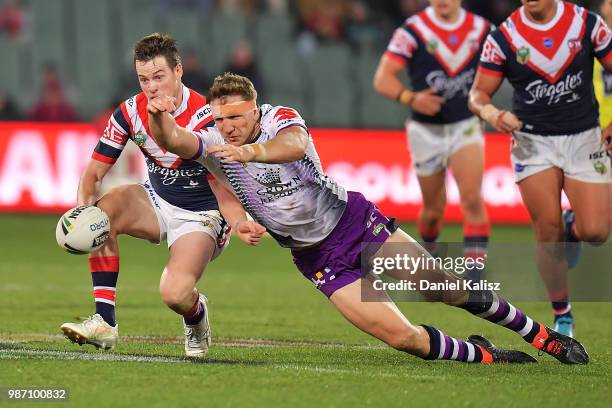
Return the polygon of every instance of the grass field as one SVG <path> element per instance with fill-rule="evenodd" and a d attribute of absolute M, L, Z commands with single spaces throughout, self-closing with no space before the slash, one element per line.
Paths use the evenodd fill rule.
<path fill-rule="evenodd" d="M 181 320 L 160 301 L 157 284 L 167 256 L 167 249 L 129 238 L 122 239 L 121 269 L 117 295 L 117 316 L 121 337 L 120 345 L 111 352 L 96 351 L 92 346 L 76 347 L 60 336 L 59 324 L 92 314 L 93 303 L 86 257 L 67 255 L 57 248 L 54 238 L 56 217 L 1 216 L 0 309 L 0 388 L 69 388 L 69 405 L 80 406 L 283 406 L 537 406 L 609 406 L 612 353 L 611 329 L 612 303 L 580 303 L 573 306 L 578 318 L 578 337 L 591 353 L 591 365 L 566 367 L 547 356 L 538 357 L 538 365 L 520 366 L 494 365 L 481 366 L 449 362 L 428 362 L 397 352 L 348 325 L 319 292 L 294 269 L 289 253 L 268 239 L 258 248 L 247 247 L 236 240 L 219 260 L 213 263 L 198 286 L 209 297 L 214 340 L 207 360 L 198 364 L 183 359 Z M 488 336 L 498 344 L 536 354 L 519 336 L 453 308 L 436 304 L 404 303 L 399 306 L 412 322 L 432 324 L 457 337 L 478 333 Z M 529 228 L 494 228 L 492 241 L 523 242 L 532 240 Z M 531 316 L 549 323 L 549 307 L 545 302 L 519 303 Z M 460 240 L 460 228 L 448 226 L 442 239 Z M 518 258 L 526 268 L 533 268 L 532 260 Z"/>

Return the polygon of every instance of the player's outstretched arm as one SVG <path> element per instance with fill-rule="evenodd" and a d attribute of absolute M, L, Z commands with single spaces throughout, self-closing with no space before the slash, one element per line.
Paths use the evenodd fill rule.
<path fill-rule="evenodd" d="M 77 205 L 93 205 L 97 201 L 99 185 L 112 166 L 112 164 L 104 163 L 98 160 L 92 159 L 89 162 L 80 179 L 77 194 Z"/>
<path fill-rule="evenodd" d="M 161 96 L 148 100 L 147 108 L 149 119 L 149 126 L 153 136 L 159 146 L 183 158 L 190 159 L 196 155 L 199 149 L 199 141 L 191 132 L 184 128 L 177 125 L 175 120 L 170 113 L 176 111 L 175 98 L 167 96 Z"/>
<path fill-rule="evenodd" d="M 261 238 L 266 231 L 265 227 L 253 221 L 249 221 L 245 211 L 238 199 L 221 183 L 216 178 L 209 181 L 211 188 L 217 199 L 221 213 L 240 239 L 248 245 L 256 245 L 260 242 Z"/>
<path fill-rule="evenodd" d="M 208 149 L 208 153 L 214 154 L 218 157 L 223 158 L 225 162 L 255 162 L 277 164 L 290 162 L 299 160 L 304 157 L 309 138 L 309 136 L 305 129 L 299 126 L 293 126 L 282 130 L 272 139 L 262 144 L 247 144 L 240 146 L 236 146 L 229 144 L 216 145 L 212 146 Z"/>
<path fill-rule="evenodd" d="M 491 103 L 491 99 L 503 81 L 503 77 L 483 73 L 479 71 L 476 76 L 470 92 L 468 104 L 471 111 L 491 125 L 492 127 L 501 132 L 512 132 L 521 128 L 522 124 L 518 118 L 510 111 L 500 110 Z"/>

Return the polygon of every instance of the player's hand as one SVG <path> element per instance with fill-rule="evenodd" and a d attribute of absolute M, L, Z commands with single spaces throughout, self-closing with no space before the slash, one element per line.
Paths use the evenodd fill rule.
<path fill-rule="evenodd" d="M 150 114 L 154 115 L 165 112 L 173 112 L 177 109 L 176 104 L 176 98 L 169 96 L 162 95 L 154 97 L 148 100 L 147 106 L 147 110 Z"/>
<path fill-rule="evenodd" d="M 612 157 L 612 122 L 610 122 L 606 128 L 602 130 L 601 142 L 602 146 L 605 146 L 608 156 Z"/>
<path fill-rule="evenodd" d="M 246 220 L 237 222 L 235 226 L 235 231 L 238 237 L 244 242 L 249 245 L 255 246 L 260 242 L 261 238 L 266 231 L 265 227 L 254 221 L 248 221 Z"/>
<path fill-rule="evenodd" d="M 440 112 L 442 105 L 446 100 L 442 97 L 437 95 L 435 89 L 430 88 L 423 91 L 417 92 L 410 106 L 415 112 L 430 116 L 433 116 Z"/>
<path fill-rule="evenodd" d="M 504 133 L 510 133 L 521 129 L 523 125 L 521 121 L 517 118 L 515 114 L 510 111 L 503 110 L 499 110 L 489 103 L 483 107 L 480 112 L 481 118 L 498 131 Z"/>
<path fill-rule="evenodd" d="M 253 149 L 246 148 L 245 146 L 236 146 L 229 144 L 217 144 L 219 145 L 214 145 L 208 148 L 208 153 L 213 155 L 219 158 L 226 163 L 237 162 L 245 163 L 249 162 L 253 160 L 255 156 Z"/>

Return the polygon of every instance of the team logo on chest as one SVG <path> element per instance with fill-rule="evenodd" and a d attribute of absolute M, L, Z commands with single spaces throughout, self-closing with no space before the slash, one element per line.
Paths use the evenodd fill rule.
<path fill-rule="evenodd" d="M 530 58 L 530 49 L 527 47 L 521 47 L 517 49 L 516 56 L 517 62 L 522 65 L 527 64 Z"/>
<path fill-rule="evenodd" d="M 578 39 L 570 39 L 567 44 L 570 51 L 570 53 L 575 54 L 581 51 L 582 49 L 582 45 L 580 40 Z"/>
<path fill-rule="evenodd" d="M 431 39 L 426 41 L 426 50 L 431 54 L 435 54 L 438 48 L 438 41 L 435 39 Z"/>
<path fill-rule="evenodd" d="M 454 77 L 461 73 L 474 59 L 475 51 L 480 48 L 488 27 L 484 20 L 466 12 L 463 20 L 457 27 L 450 29 L 441 26 L 429 17 L 426 10 L 411 18 L 408 24 L 408 28 L 414 31 L 424 45 L 425 51 L 433 56 L 449 77 Z"/>
<path fill-rule="evenodd" d="M 544 31 L 530 26 L 519 10 L 515 13 L 499 28 L 515 54 L 517 63 L 528 66 L 530 70 L 545 78 L 549 84 L 554 84 L 564 76 L 566 71 L 582 48 L 581 42 L 585 38 L 586 22 L 586 11 L 579 7 L 563 2 L 557 2 L 558 9 L 553 25 Z"/>

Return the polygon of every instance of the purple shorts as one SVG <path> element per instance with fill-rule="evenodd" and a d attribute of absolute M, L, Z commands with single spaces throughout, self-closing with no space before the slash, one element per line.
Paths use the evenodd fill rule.
<path fill-rule="evenodd" d="M 305 277 L 310 280 L 329 298 L 335 291 L 361 278 L 362 274 L 362 252 L 367 252 L 371 257 L 397 228 L 395 221 L 384 216 L 376 206 L 370 202 L 360 193 L 349 191 L 347 205 L 343 214 L 337 225 L 325 239 L 314 247 L 298 250 L 292 250 L 293 261 Z"/>

